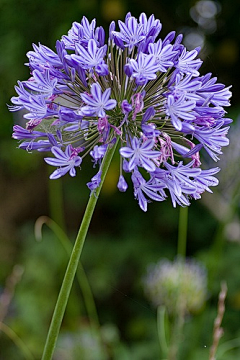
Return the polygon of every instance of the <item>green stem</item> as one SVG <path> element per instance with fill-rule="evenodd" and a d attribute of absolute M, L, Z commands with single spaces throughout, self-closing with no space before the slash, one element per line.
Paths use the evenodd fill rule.
<path fill-rule="evenodd" d="M 78 268 L 76 275 L 81 289 L 85 304 L 92 330 L 94 332 L 100 327 L 96 308 L 95 304 L 90 285 L 87 278 L 86 274 L 80 262 Z M 35 222 L 35 234 L 37 242 L 42 240 L 42 227 L 45 223 L 54 233 L 57 237 L 59 241 L 60 241 L 68 256 L 70 257 L 72 248 L 72 245 L 70 240 L 65 233 L 57 223 L 48 217 L 42 216 Z"/>
<path fill-rule="evenodd" d="M 179 213 L 179 217 L 178 236 L 178 255 L 179 255 L 183 258 L 187 257 L 186 256 L 187 237 L 188 219 L 188 207 L 180 207 Z"/>
<path fill-rule="evenodd" d="M 5 324 L 1 322 L 0 323 L 0 330 L 4 332 L 14 343 L 21 351 L 24 356 L 26 360 L 34 360 L 34 358 L 27 346 L 25 344 L 17 334 L 9 327 Z"/>
<path fill-rule="evenodd" d="M 237 338 L 227 341 L 219 346 L 218 351 L 217 349 L 217 354 L 219 358 L 222 358 L 228 351 L 236 348 L 240 348 L 240 338 Z"/>
<path fill-rule="evenodd" d="M 96 191 L 92 193 L 89 199 L 79 231 L 77 235 L 76 239 L 68 265 L 63 281 L 56 305 L 54 311 L 43 353 L 42 360 L 51 360 L 53 355 L 58 336 L 68 300 L 72 285 L 76 272 L 79 262 L 80 257 L 84 243 L 90 223 L 98 198 L 100 192 L 114 153 L 117 145 L 117 141 L 114 146 L 108 150 L 103 160 L 102 165 L 102 180 L 99 186 Z"/>
<path fill-rule="evenodd" d="M 169 349 L 168 345 L 166 337 L 167 338 L 166 334 L 168 329 L 168 317 L 166 320 L 166 308 L 163 306 L 159 306 L 157 310 L 157 325 L 159 341 L 160 346 L 162 354 L 163 359 L 167 359 Z"/>

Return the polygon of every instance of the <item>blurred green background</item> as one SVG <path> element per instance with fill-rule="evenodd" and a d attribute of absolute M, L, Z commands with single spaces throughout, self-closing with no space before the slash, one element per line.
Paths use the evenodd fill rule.
<path fill-rule="evenodd" d="M 11 139 L 12 125 L 20 121 L 17 113 L 9 113 L 6 104 L 10 104 L 10 98 L 15 95 L 14 86 L 18 80 L 23 80 L 29 77 L 26 52 L 32 49 L 32 43 L 40 43 L 54 49 L 56 40 L 69 30 L 73 21 L 80 21 L 84 15 L 90 20 L 94 19 L 107 30 L 111 20 L 123 19 L 129 10 L 136 18 L 142 12 L 160 19 L 163 25 L 161 37 L 173 30 L 184 34 L 184 43 L 189 50 L 200 45 L 202 49 L 200 56 L 204 61 L 200 74 L 212 72 L 220 82 L 233 86 L 232 106 L 228 115 L 234 119 L 233 142 L 225 152 L 227 161 L 222 162 L 223 169 L 219 176 L 223 184 L 210 195 L 204 196 L 202 200 L 193 203 L 189 210 L 187 256 L 196 258 L 206 266 L 208 273 L 208 298 L 204 311 L 186 319 L 179 358 L 186 360 L 207 360 L 212 340 L 213 322 L 217 312 L 217 301 L 221 281 L 226 280 L 228 287 L 225 316 L 223 322 L 224 334 L 219 347 L 229 344 L 230 350 L 217 358 L 229 360 L 240 358 L 240 270 L 239 179 L 239 130 L 238 122 L 240 90 L 240 61 L 239 57 L 240 35 L 240 6 L 238 0 L 213 1 L 181 0 L 165 1 L 147 0 L 130 1 L 114 0 L 90 0 L 86 1 L 68 0 L 0 0 L 0 115 L 0 244 L 0 360 L 19 360 L 28 358 L 26 346 L 36 359 L 40 358 L 50 319 L 68 259 L 59 239 L 47 226 L 43 226 L 43 241 L 37 242 L 34 235 L 34 224 L 42 214 L 51 217 L 66 231 L 73 242 L 84 211 L 89 194 L 86 184 L 94 173 L 91 162 L 85 163 L 75 179 L 66 176 L 63 180 L 48 181 L 49 170 L 41 154 L 30 154 L 17 148 L 17 142 Z M 148 265 L 163 258 L 174 259 L 177 252 L 177 242 L 179 209 L 173 209 L 170 200 L 150 205 L 146 214 L 139 209 L 130 187 L 126 193 L 119 193 L 116 188 L 119 166 L 117 156 L 108 174 L 91 226 L 83 252 L 82 261 L 97 307 L 104 350 L 98 349 L 98 343 L 90 335 L 88 311 L 84 305 L 84 290 L 77 282 L 74 286 L 64 321 L 58 351 L 54 359 L 65 360 L 77 359 L 152 360 L 161 358 L 156 323 L 156 311 L 145 296 L 142 281 Z M 14 336 L 2 327 L 2 323 L 14 331 Z M 69 349 L 65 354 L 61 349 Z"/>

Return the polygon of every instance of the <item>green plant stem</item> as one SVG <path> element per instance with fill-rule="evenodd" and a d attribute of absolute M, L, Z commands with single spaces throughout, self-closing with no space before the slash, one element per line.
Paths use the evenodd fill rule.
<path fill-rule="evenodd" d="M 173 325 L 171 331 L 171 338 L 169 348 L 168 356 L 168 360 L 176 360 L 178 357 L 179 347 L 181 340 L 181 334 L 183 329 L 184 323 L 184 310 L 182 306 L 181 307 L 182 301 L 182 293 L 185 291 L 179 286 L 178 294 L 177 295 L 178 299 L 177 303 L 178 307 L 176 314 L 173 321 Z M 188 207 L 180 207 L 179 212 L 178 235 L 178 242 L 177 255 L 180 256 L 181 264 L 179 272 L 179 280 L 182 276 L 182 271 L 186 255 L 187 239 L 188 217 Z"/>
<path fill-rule="evenodd" d="M 82 293 L 87 312 L 92 330 L 95 334 L 95 331 L 100 328 L 98 316 L 95 304 L 90 285 L 83 267 L 82 266 L 80 261 L 76 275 L 78 280 Z M 37 241 L 41 241 L 43 237 L 42 236 L 42 227 L 45 223 L 55 234 L 65 250 L 68 256 L 70 257 L 72 248 L 72 245 L 70 240 L 65 233 L 57 223 L 50 218 L 46 216 L 42 216 L 35 222 L 35 235 Z"/>
<path fill-rule="evenodd" d="M 167 333 L 169 326 L 168 318 L 166 312 L 166 308 L 163 306 L 159 306 L 157 312 L 157 325 L 159 341 L 160 346 L 162 354 L 162 358 L 165 359 L 167 359 L 169 348 L 167 341 Z"/>
<path fill-rule="evenodd" d="M 75 243 L 72 252 L 65 275 L 63 281 L 56 305 L 54 311 L 43 353 L 42 360 L 51 360 L 53 355 L 58 336 L 68 300 L 72 285 L 76 272 L 84 243 L 90 223 L 98 198 L 100 192 L 114 153 L 117 145 L 117 141 L 114 146 L 108 150 L 103 160 L 102 165 L 102 180 L 99 186 L 96 191 L 92 193 L 89 199 L 79 231 L 77 235 Z"/>
<path fill-rule="evenodd" d="M 188 208 L 187 206 L 185 207 L 180 207 L 179 213 L 179 217 L 178 236 L 178 255 L 182 257 L 184 259 L 186 256 L 187 237 L 188 219 Z"/>
<path fill-rule="evenodd" d="M 223 354 L 224 355 L 229 351 L 238 348 L 240 348 L 240 338 L 236 338 L 225 342 L 220 345 L 217 351 L 218 358 L 223 358 Z"/>
<path fill-rule="evenodd" d="M 1 322 L 0 323 L 0 330 L 4 332 L 14 343 L 21 351 L 26 360 L 34 360 L 34 358 L 27 346 L 25 344 L 17 334 L 9 327 L 5 324 Z"/>

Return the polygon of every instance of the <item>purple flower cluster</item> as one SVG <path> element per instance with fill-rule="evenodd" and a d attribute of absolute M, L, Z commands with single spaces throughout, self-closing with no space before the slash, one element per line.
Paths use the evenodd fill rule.
<path fill-rule="evenodd" d="M 118 185 L 119 191 L 126 191 L 128 186 L 122 171 L 130 173 L 136 198 L 142 210 L 146 212 L 148 202 L 152 200 L 164 201 L 169 193 L 173 204 L 188 205 L 191 198 L 198 199 L 204 191 L 211 191 L 209 187 L 218 185 L 218 181 L 214 176 L 220 168 L 201 170 L 200 150 L 205 150 L 213 160 L 217 161 L 222 153 L 222 147 L 228 145 L 227 132 L 231 119 L 225 117 L 224 107 L 229 106 L 231 91 L 210 74 L 200 76 L 199 69 L 203 61 L 198 58 L 199 48 L 189 51 L 181 44 L 182 36 L 171 32 L 163 39 L 158 39 L 162 24 L 152 15 L 148 18 L 143 12 L 138 19 L 127 13 L 125 22 L 119 21 L 119 32 L 114 21 L 110 24 L 108 41 L 105 45 L 105 33 L 103 27 L 96 27 L 96 21 L 89 22 L 84 16 L 81 23 L 74 22 L 68 33 L 56 42 L 56 52 L 43 45 L 33 45 L 33 50 L 27 53 L 31 75 L 27 81 L 19 82 L 16 88 L 17 96 L 11 98 L 13 105 L 9 107 L 11 111 L 25 110 L 26 129 L 18 125 L 14 126 L 13 138 L 21 141 L 19 147 L 26 150 L 51 151 L 53 157 L 46 157 L 44 161 L 57 168 L 49 178 L 56 179 L 68 173 L 73 177 L 86 154 L 90 154 L 98 171 L 87 185 L 92 192 L 100 185 L 102 160 L 107 150 L 119 139 L 120 143 L 120 169 Z"/>

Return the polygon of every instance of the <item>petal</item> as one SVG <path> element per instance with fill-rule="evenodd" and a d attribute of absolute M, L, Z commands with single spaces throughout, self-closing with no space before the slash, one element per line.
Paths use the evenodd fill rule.
<path fill-rule="evenodd" d="M 76 156 L 78 157 L 74 158 L 74 166 L 80 166 L 81 162 L 82 164 L 82 158 L 80 156 Z"/>
<path fill-rule="evenodd" d="M 154 140 L 150 139 L 151 140 L 147 140 L 142 143 L 141 150 L 151 150 L 153 148 L 154 144 Z"/>
<path fill-rule="evenodd" d="M 62 175 L 62 174 L 59 170 L 58 168 L 57 170 L 56 170 L 50 175 L 50 179 L 57 179 L 61 177 Z"/>
<path fill-rule="evenodd" d="M 171 119 L 173 126 L 177 129 L 175 130 L 181 131 L 182 129 L 182 122 L 177 118 L 179 117 L 177 117 L 173 114 L 171 114 Z"/>
<path fill-rule="evenodd" d="M 103 118 L 104 118 L 106 114 L 104 110 L 105 109 L 100 108 L 99 110 L 98 108 L 98 112 L 96 109 L 97 115 L 98 117 Z"/>
<path fill-rule="evenodd" d="M 50 175 L 50 179 L 56 179 L 60 177 L 65 175 L 70 169 L 70 166 L 67 166 L 63 168 L 60 168 L 56 170 Z"/>
<path fill-rule="evenodd" d="M 71 145 L 67 145 L 67 146 L 65 150 L 65 154 L 68 159 L 70 159 L 72 153 L 71 149 Z"/>
<path fill-rule="evenodd" d="M 74 167 L 71 168 L 69 173 L 71 174 L 69 175 L 73 177 L 76 176 L 76 171 Z"/>
<path fill-rule="evenodd" d="M 133 156 L 134 152 L 132 148 L 128 147 L 121 147 L 119 151 L 121 156 L 125 157 L 123 158 L 128 158 L 132 156 Z"/>
<path fill-rule="evenodd" d="M 96 111 L 96 109 L 92 107 L 88 106 L 85 106 L 81 108 L 80 111 L 81 115 L 84 116 L 91 116 L 95 115 Z"/>
<path fill-rule="evenodd" d="M 98 83 L 94 83 L 93 85 L 92 83 L 91 89 L 91 93 L 96 101 L 101 102 L 102 100 L 102 94 L 100 85 Z"/>
<path fill-rule="evenodd" d="M 156 165 L 149 159 L 145 157 L 141 156 L 140 157 L 140 161 L 143 168 L 148 171 L 151 172 L 155 171 L 156 167 Z"/>
<path fill-rule="evenodd" d="M 129 163 L 129 167 L 128 165 L 130 171 L 132 171 L 139 163 L 139 162 L 136 156 L 134 156 L 130 159 Z"/>
<path fill-rule="evenodd" d="M 146 150 L 140 154 L 143 156 L 149 158 L 157 158 L 161 155 L 160 151 L 154 150 Z"/>
<path fill-rule="evenodd" d="M 66 160 L 62 160 L 53 158 L 44 158 L 45 162 L 50 165 L 53 166 L 65 166 L 67 165 L 67 161 Z"/>
<path fill-rule="evenodd" d="M 89 96 L 91 95 L 84 93 L 82 94 L 80 94 L 80 95 L 82 99 L 86 104 L 93 105 L 93 106 L 96 105 L 96 100 Z"/>
<path fill-rule="evenodd" d="M 97 47 L 96 42 L 92 39 L 90 39 L 88 43 L 88 51 L 92 58 L 96 58 L 95 57 L 97 51 Z"/>
<path fill-rule="evenodd" d="M 138 149 L 139 147 L 139 139 L 136 137 L 134 137 L 131 142 L 132 148 L 134 149 Z"/>
<path fill-rule="evenodd" d="M 148 197 L 152 199 L 152 200 L 159 201 L 163 201 L 164 199 L 164 198 L 152 189 L 150 189 L 146 187 L 144 187 L 144 191 Z"/>
<path fill-rule="evenodd" d="M 138 194 L 138 203 L 141 209 L 145 212 L 147 211 L 147 201 L 143 194 L 141 190 L 139 189 L 137 196 Z"/>
<path fill-rule="evenodd" d="M 105 103 L 104 107 L 106 110 L 110 110 L 116 107 L 117 103 L 118 102 L 114 99 L 109 99 L 111 100 L 108 100 L 106 104 Z"/>
<path fill-rule="evenodd" d="M 102 102 L 105 104 L 108 100 L 110 96 L 111 92 L 111 88 L 108 88 L 103 92 L 102 97 Z"/>
<path fill-rule="evenodd" d="M 66 160 L 64 161 L 68 160 L 68 158 L 64 152 L 58 147 L 57 146 L 53 146 L 51 150 L 51 151 L 56 158 L 63 160 Z"/>

